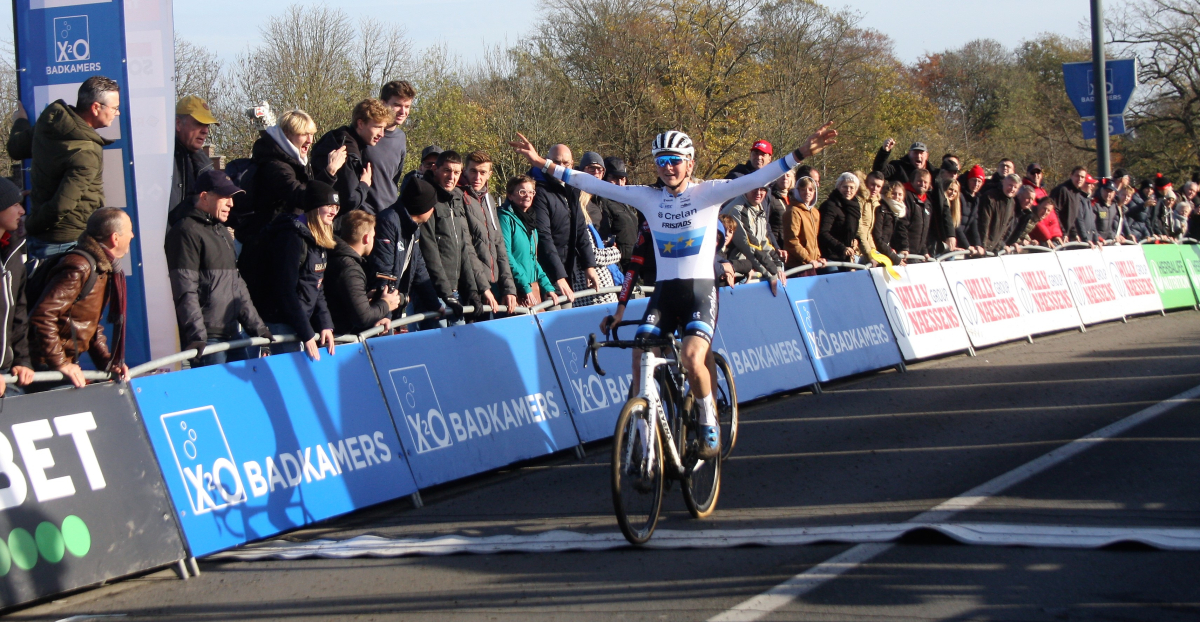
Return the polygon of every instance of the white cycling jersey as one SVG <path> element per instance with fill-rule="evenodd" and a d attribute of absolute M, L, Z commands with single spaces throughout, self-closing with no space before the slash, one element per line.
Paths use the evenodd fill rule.
<path fill-rule="evenodd" d="M 722 179 L 691 183 L 677 196 L 664 187 L 640 186 L 621 186 L 601 180 L 589 174 L 555 165 L 554 177 L 585 192 L 633 206 L 643 214 L 652 233 L 655 244 L 658 280 L 685 279 L 712 279 L 718 218 L 721 205 L 730 199 L 760 187 L 765 187 L 799 163 L 794 155 L 790 153 L 783 158 L 772 162 L 752 173 L 733 180 Z"/>

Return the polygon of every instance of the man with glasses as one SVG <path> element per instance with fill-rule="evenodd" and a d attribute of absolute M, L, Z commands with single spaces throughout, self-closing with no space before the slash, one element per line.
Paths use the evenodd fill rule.
<path fill-rule="evenodd" d="M 717 315 L 716 283 L 714 269 L 717 241 L 718 214 L 722 203 L 755 188 L 764 187 L 811 156 L 834 144 L 837 134 L 830 122 L 808 138 L 800 148 L 748 175 L 732 180 L 691 181 L 695 166 L 695 150 L 691 139 L 682 132 L 670 131 L 657 135 L 652 147 L 660 186 L 619 186 L 576 171 L 554 160 L 540 157 L 533 145 L 522 135 L 509 145 L 530 161 L 536 171 L 585 192 L 629 204 L 642 212 L 655 247 L 658 280 L 637 336 L 648 337 L 670 334 L 682 326 L 684 334 L 681 362 L 698 405 L 701 430 L 700 457 L 710 460 L 720 454 L 720 436 L 710 374 L 707 362 Z M 603 324 L 605 330 L 621 320 L 633 278 L 627 278 L 616 313 Z"/>
<path fill-rule="evenodd" d="M 583 264 L 589 285 L 593 288 L 599 288 L 595 259 L 579 200 L 579 190 L 565 186 L 558 178 L 545 174 L 541 169 L 533 169 L 529 175 L 535 179 L 537 192 L 532 208 L 535 212 L 539 239 L 538 258 L 543 270 L 552 281 L 557 289 L 573 301 L 575 295 L 569 283 L 576 264 Z M 563 144 L 555 144 L 548 152 L 546 160 L 555 162 L 559 168 L 572 169 L 574 162 L 573 155 L 569 147 Z M 564 303 L 563 308 L 571 308 L 572 302 Z"/>
<path fill-rule="evenodd" d="M 103 168 L 103 147 L 111 143 L 97 132 L 115 122 L 120 112 L 120 91 L 116 82 L 103 76 L 93 76 L 84 81 L 78 90 L 77 103 L 73 107 L 61 99 L 52 103 L 43 110 L 32 130 L 15 126 L 13 131 L 19 134 L 10 144 L 10 152 L 32 158 L 31 181 L 31 210 L 26 219 L 29 255 L 41 259 L 65 252 L 76 246 L 91 214 L 104 205 Z"/>
<path fill-rule="evenodd" d="M 196 95 L 188 95 L 179 100 L 176 108 L 174 162 L 171 191 L 168 207 L 168 227 L 172 226 L 189 214 L 194 207 L 199 193 L 197 186 L 199 178 L 207 171 L 213 168 L 211 159 L 201 150 L 210 132 L 210 126 L 219 124 L 204 100 Z"/>

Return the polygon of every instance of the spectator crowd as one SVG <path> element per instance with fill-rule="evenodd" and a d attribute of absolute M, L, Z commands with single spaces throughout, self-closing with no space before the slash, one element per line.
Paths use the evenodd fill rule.
<path fill-rule="evenodd" d="M 635 247 L 645 223 L 635 208 L 570 188 L 537 168 L 503 181 L 503 197 L 492 194 L 493 159 L 484 150 L 465 153 L 426 145 L 414 170 L 404 174 L 410 156 L 404 127 L 417 94 L 411 84 L 395 80 L 349 110 L 348 124 L 322 133 L 304 110 L 289 110 L 261 131 L 249 157 L 218 171 L 202 148 L 217 120 L 201 98 L 188 95 L 176 104 L 173 174 L 168 201 L 165 252 L 182 350 L 197 349 L 192 367 L 258 357 L 258 347 L 205 353 L 210 345 L 255 336 L 296 335 L 296 342 L 271 344 L 271 352 L 335 353 L 334 334 L 360 333 L 378 325 L 385 333 L 404 315 L 425 314 L 424 321 L 397 330 L 422 330 L 484 320 L 548 302 L 556 308 L 613 302 L 616 294 L 576 294 L 623 285 L 627 278 L 654 284 L 654 256 L 640 257 Z M 991 173 L 948 152 L 934 165 L 926 145 L 916 141 L 898 158 L 891 138 L 879 148 L 869 171 L 844 171 L 822 192 L 820 170 L 804 164 L 726 204 L 720 211 L 720 258 L 746 279 L 758 275 L 774 283 L 790 268 L 805 276 L 843 269 L 837 263 L 898 264 L 960 250 L 976 256 L 1077 242 L 1090 245 L 1185 238 L 1196 223 L 1197 179 L 1178 189 L 1160 175 L 1136 183 L 1123 169 L 1099 180 L 1079 165 L 1058 185 L 1047 184 L 1040 165 L 1001 159 Z M 0 177 L 0 263 L 3 267 L 4 346 L 0 370 L 17 378 L 16 386 L 0 384 L 0 394 L 19 393 L 37 371 L 60 371 L 66 385 L 84 385 L 79 357 L 86 352 L 96 368 L 124 377 L 125 257 L 133 237 L 132 221 L 122 209 L 104 206 L 103 147 L 111 142 L 98 133 L 120 115 L 120 89 L 113 80 L 95 75 L 81 84 L 75 104 L 55 100 L 32 122 L 18 113 L 7 147 L 11 158 L 31 160 L 29 192 Z M 584 151 L 577 162 L 569 145 L 555 144 L 545 154 L 553 163 L 623 186 L 629 174 L 622 158 Z M 775 153 L 771 143 L 759 139 L 726 178 L 741 177 L 770 163 Z"/>

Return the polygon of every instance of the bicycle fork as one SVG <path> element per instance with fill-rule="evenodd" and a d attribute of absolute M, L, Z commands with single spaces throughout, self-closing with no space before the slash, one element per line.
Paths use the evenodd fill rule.
<path fill-rule="evenodd" d="M 669 363 L 669 359 L 658 357 L 647 350 L 642 353 L 641 368 L 641 396 L 648 401 L 651 415 L 645 423 L 648 430 L 647 446 L 652 455 L 658 445 L 657 436 L 660 429 L 665 436 L 667 451 L 670 458 L 669 465 L 680 478 L 684 475 L 684 469 L 670 427 L 654 377 L 654 371 L 660 366 Z M 650 425 L 653 419 L 657 420 L 658 425 Z"/>

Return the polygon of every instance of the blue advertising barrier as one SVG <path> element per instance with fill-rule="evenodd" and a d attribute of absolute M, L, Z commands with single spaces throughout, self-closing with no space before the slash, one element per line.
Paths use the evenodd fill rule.
<path fill-rule="evenodd" d="M 715 333 L 713 347 L 725 357 L 734 372 L 738 401 L 747 401 L 774 394 L 793 390 L 818 382 L 807 353 L 786 293 L 781 290 L 778 296 L 772 296 L 769 285 L 762 282 L 720 289 L 719 316 Z"/>
<path fill-rule="evenodd" d="M 537 318 L 562 388 L 568 395 L 567 402 L 581 442 L 588 442 L 612 437 L 619 412 L 626 401 L 632 377 L 632 351 L 612 348 L 598 350 L 598 357 L 606 375 L 601 377 L 588 362 L 587 335 L 596 333 L 598 339 L 604 339 L 599 330 L 601 320 L 615 311 L 616 303 L 610 303 L 540 314 Z M 642 298 L 629 301 L 623 317 L 626 321 L 639 319 L 644 315 L 648 300 Z M 636 329 L 630 326 L 621 328 L 618 335 L 624 339 L 632 339 Z"/>
<path fill-rule="evenodd" d="M 199 556 L 272 535 L 333 516 L 411 494 L 416 488 L 370 361 L 362 344 L 341 345 L 333 357 L 323 350 L 320 361 L 311 361 L 302 353 L 276 355 L 272 357 L 134 379 L 131 385 L 192 555 Z"/>
<path fill-rule="evenodd" d="M 789 279 L 786 290 L 818 378 L 823 382 L 846 376 L 901 364 L 900 353 L 871 277 L 866 269 L 852 272 Z"/>
<path fill-rule="evenodd" d="M 475 324 L 372 339 L 367 343 L 417 485 L 424 488 L 577 446 L 579 440 L 535 319 L 528 315 Z"/>

